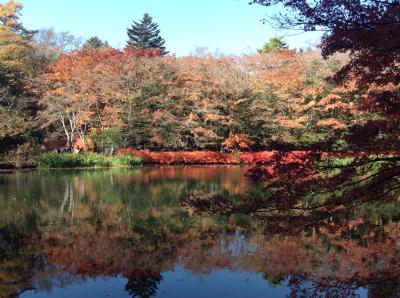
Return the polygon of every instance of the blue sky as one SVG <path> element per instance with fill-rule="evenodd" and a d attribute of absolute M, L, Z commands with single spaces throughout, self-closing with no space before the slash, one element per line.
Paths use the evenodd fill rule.
<path fill-rule="evenodd" d="M 149 13 L 160 26 L 161 34 L 166 40 L 167 50 L 179 56 L 188 55 L 195 52 L 196 47 L 206 47 L 211 52 L 219 52 L 225 54 L 237 54 L 253 52 L 272 36 L 289 34 L 289 32 L 274 31 L 268 24 L 263 25 L 260 20 L 267 15 L 274 13 L 274 8 L 267 8 L 257 5 L 248 5 L 249 0 L 112 0 L 19 0 L 24 6 L 22 20 L 25 26 L 30 29 L 37 29 L 54 27 L 56 31 L 68 31 L 74 35 L 85 39 L 95 35 L 109 42 L 112 46 L 120 48 L 124 46 L 127 40 L 126 29 L 131 25 L 133 20 L 139 20 L 145 12 Z M 318 40 L 318 35 L 308 33 L 284 38 L 291 47 L 301 48 L 313 44 Z"/>

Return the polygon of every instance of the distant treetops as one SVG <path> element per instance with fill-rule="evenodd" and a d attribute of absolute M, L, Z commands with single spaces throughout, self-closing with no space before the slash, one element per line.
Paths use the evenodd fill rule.
<path fill-rule="evenodd" d="M 167 50 L 166 52 L 165 41 L 160 35 L 160 31 L 158 28 L 158 24 L 154 22 L 152 18 L 149 14 L 145 13 L 142 19 L 138 22 L 134 21 L 131 27 L 127 29 L 127 34 L 129 38 L 127 42 L 128 45 L 138 48 L 147 49 L 159 49 L 163 55 L 169 54 Z"/>
<path fill-rule="evenodd" d="M 280 49 L 285 49 L 285 50 L 289 49 L 288 45 L 287 44 L 283 39 L 283 37 L 277 36 L 271 38 L 263 45 L 264 46 L 256 51 L 261 54 L 267 53 L 269 52 Z"/>
<path fill-rule="evenodd" d="M 93 49 L 97 49 L 103 47 L 109 47 L 108 42 L 106 41 L 101 40 L 100 38 L 96 36 L 92 36 L 85 42 L 83 46 L 87 48 Z"/>

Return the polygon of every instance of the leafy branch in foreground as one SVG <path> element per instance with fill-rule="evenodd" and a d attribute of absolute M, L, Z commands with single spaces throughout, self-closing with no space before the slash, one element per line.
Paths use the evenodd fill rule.
<path fill-rule="evenodd" d="M 215 214 L 255 214 L 263 218 L 271 230 L 280 228 L 284 231 L 299 231 L 311 227 L 330 225 L 329 221 L 332 216 L 348 213 L 352 210 L 370 205 L 378 205 L 397 201 L 400 193 L 400 160 L 397 156 L 387 157 L 378 163 L 375 156 L 366 156 L 349 158 L 337 157 L 320 153 L 304 153 L 294 156 L 289 153 L 277 153 L 270 165 L 260 165 L 250 170 L 248 176 L 262 186 L 263 192 L 250 193 L 230 198 L 220 195 L 202 196 L 191 196 L 180 199 L 183 205 L 202 213 Z"/>

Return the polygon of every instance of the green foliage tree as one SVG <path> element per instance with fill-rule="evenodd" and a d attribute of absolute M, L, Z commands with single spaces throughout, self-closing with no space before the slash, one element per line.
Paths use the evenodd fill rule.
<path fill-rule="evenodd" d="M 124 136 L 122 130 L 118 127 L 111 127 L 93 136 L 93 140 L 97 149 L 102 151 L 103 153 L 106 148 L 111 148 L 112 146 L 117 149 L 126 146 L 126 141 L 124 140 Z"/>
<path fill-rule="evenodd" d="M 35 32 L 25 29 L 19 21 L 20 13 L 22 5 L 13 1 L 9 1 L 4 4 L 0 4 L 0 131 L 0 148 L 4 150 L 25 138 L 29 133 L 33 125 L 31 121 L 37 110 L 32 96 L 26 86 L 26 82 L 35 74 L 33 56 L 33 49 L 31 45 L 33 33 Z"/>
<path fill-rule="evenodd" d="M 260 54 L 266 53 L 279 49 L 287 49 L 289 48 L 287 44 L 283 39 L 283 37 L 277 36 L 270 38 L 269 41 L 266 42 L 263 47 L 257 50 Z"/>
<path fill-rule="evenodd" d="M 84 43 L 84 47 L 92 49 L 102 48 L 100 47 L 108 46 L 107 40 L 106 42 L 102 41 L 99 37 L 95 36 L 92 37 L 91 37 Z"/>
<path fill-rule="evenodd" d="M 127 33 L 129 38 L 128 45 L 138 48 L 149 49 L 160 49 L 163 55 L 169 54 L 167 50 L 166 52 L 165 41 L 160 35 L 160 31 L 158 28 L 158 24 L 154 22 L 152 18 L 149 14 L 145 13 L 142 19 L 138 22 L 134 21 L 132 27 L 127 29 Z"/>

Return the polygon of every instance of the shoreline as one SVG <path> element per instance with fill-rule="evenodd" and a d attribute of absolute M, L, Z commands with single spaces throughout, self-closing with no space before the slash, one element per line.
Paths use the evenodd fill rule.
<path fill-rule="evenodd" d="M 4 174 L 16 172 L 28 172 L 42 170 L 93 170 L 119 168 L 161 167 L 165 167 L 169 166 L 174 167 L 207 166 L 244 166 L 267 165 L 272 161 L 274 156 L 279 151 L 275 151 L 231 152 L 203 151 L 166 151 L 132 150 L 123 149 L 115 155 L 109 156 L 97 153 L 101 158 L 118 158 L 127 155 L 134 158 L 139 158 L 142 160 L 141 164 L 131 165 L 89 166 L 65 167 L 41 167 L 32 161 L 39 156 L 33 157 L 33 160 L 23 163 L 21 167 L 18 167 L 9 162 L 3 163 L 3 168 L 0 162 L 0 174 Z M 351 151 L 347 152 L 324 152 L 329 155 L 332 154 L 339 158 L 348 157 L 359 157 L 371 154 L 367 152 L 356 152 Z M 301 155 L 311 151 L 299 150 L 283 151 L 287 153 L 291 152 L 295 159 L 297 154 Z M 398 155 L 392 152 L 380 152 L 374 154 L 381 154 Z M 70 155 L 75 156 L 75 154 Z"/>
<path fill-rule="evenodd" d="M 224 167 L 233 166 L 242 167 L 247 166 L 251 166 L 256 165 L 256 163 L 250 164 L 252 163 L 216 163 L 200 164 L 202 163 L 194 164 L 183 164 L 185 163 L 177 164 L 149 164 L 145 163 L 141 165 L 134 167 L 68 167 L 46 168 L 31 167 L 27 168 L 18 168 L 0 169 L 0 174 L 6 174 L 18 172 L 25 172 L 44 171 L 77 170 L 99 170 L 122 169 L 139 169 L 147 167 L 150 168 L 169 167 L 173 168 L 194 167 L 209 167 L 226 166 Z"/>

